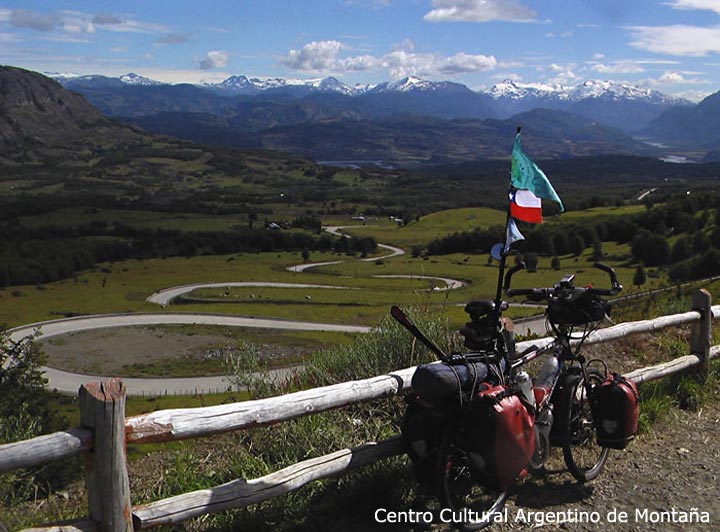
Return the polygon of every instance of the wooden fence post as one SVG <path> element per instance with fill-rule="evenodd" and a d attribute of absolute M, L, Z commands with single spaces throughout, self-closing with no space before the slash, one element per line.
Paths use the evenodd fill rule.
<path fill-rule="evenodd" d="M 80 417 L 82 426 L 94 430 L 94 448 L 85 454 L 86 485 L 90 517 L 99 524 L 101 532 L 133 532 L 130 492 L 126 458 L 125 435 L 125 388 L 119 379 L 111 379 L 102 383 L 89 383 L 80 387 L 79 394 Z"/>
<path fill-rule="evenodd" d="M 712 342 L 712 305 L 711 294 L 705 289 L 699 289 L 693 293 L 692 300 L 692 310 L 700 312 L 700 321 L 693 324 L 691 339 L 691 353 L 696 355 L 700 358 L 700 362 L 697 368 L 697 375 L 702 382 L 705 382 L 709 374 L 709 353 Z"/>

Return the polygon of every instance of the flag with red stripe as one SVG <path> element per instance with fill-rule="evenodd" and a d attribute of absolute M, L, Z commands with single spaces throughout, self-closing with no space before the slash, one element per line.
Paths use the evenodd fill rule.
<path fill-rule="evenodd" d="M 510 215 L 515 219 L 529 223 L 542 223 L 542 206 L 541 199 L 534 194 L 529 190 L 520 189 L 522 190 L 514 190 L 510 192 Z"/>

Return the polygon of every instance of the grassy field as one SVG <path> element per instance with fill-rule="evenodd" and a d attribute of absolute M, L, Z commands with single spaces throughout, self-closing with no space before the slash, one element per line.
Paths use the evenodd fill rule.
<path fill-rule="evenodd" d="M 299 253 L 270 253 L 120 261 L 83 272 L 74 278 L 44 285 L 12 287 L 0 291 L 0 322 L 13 326 L 72 315 L 114 312 L 159 311 L 158 307 L 144 301 L 151 293 L 166 287 L 201 282 L 253 281 L 322 284 L 357 288 L 362 290 L 325 290 L 265 288 L 234 289 L 226 296 L 217 292 L 198 292 L 195 296 L 215 298 L 216 302 L 176 305 L 168 310 L 188 312 L 214 312 L 355 324 L 372 324 L 387 312 L 388 305 L 395 303 L 409 305 L 458 304 L 471 299 L 495 296 L 497 264 L 488 264 L 486 255 L 463 254 L 417 258 L 406 255 L 378 261 L 363 262 L 344 255 L 317 252 L 310 255 L 310 262 L 345 261 L 340 264 L 312 269 L 302 273 L 290 273 L 286 267 L 303 262 Z M 427 242 L 435 236 L 476 225 L 502 222 L 502 213 L 488 209 L 459 209 L 426 216 L 404 227 L 385 221 L 376 225 L 347 228 L 345 232 L 358 236 L 372 235 L 380 242 L 398 243 L 405 248 L 415 243 Z M 523 273 L 516 276 L 514 287 L 547 286 L 557 281 L 563 272 L 577 273 L 579 283 L 603 285 L 605 278 L 602 273 L 591 268 L 590 248 L 580 257 L 562 256 L 560 272 L 550 270 L 549 258 L 540 258 L 538 272 L 534 274 Z M 628 266 L 629 246 L 604 243 L 605 260 L 616 268 L 621 283 L 630 289 L 634 267 Z M 462 281 L 467 285 L 458 290 L 438 291 L 439 282 L 402 279 L 378 279 L 383 275 L 400 275 L 445 277 Z M 595 215 L 621 214 L 635 209 L 609 208 L 595 211 Z M 651 271 L 646 289 L 661 284 L 665 279 Z M 144 223 L 170 223 L 174 216 L 163 215 Z M 180 216 L 172 223 L 191 224 L 194 220 Z M 229 219 L 219 217 L 214 223 L 231 223 Z M 137 223 L 142 216 L 135 212 Z"/>
<path fill-rule="evenodd" d="M 427 308 L 446 317 L 454 328 L 468 320 L 462 306 L 471 299 L 494 299 L 497 283 L 497 263 L 478 253 L 413 258 L 409 253 L 388 259 L 362 262 L 351 256 L 329 253 L 311 253 L 310 262 L 343 261 L 338 264 L 316 267 L 301 273 L 292 273 L 286 268 L 303 262 L 299 253 L 257 253 L 199 257 L 120 261 L 83 272 L 72 279 L 35 286 L 21 286 L 0 290 L 0 322 L 13 326 L 69 316 L 118 312 L 194 312 L 372 326 L 388 315 L 390 305 Z M 445 211 L 426 216 L 403 227 L 389 220 L 376 220 L 370 225 L 345 228 L 345 232 L 354 236 L 374 236 L 378 242 L 394 243 L 405 249 L 451 232 L 504 222 L 503 212 L 480 208 Z M 217 373 L 222 370 L 216 361 L 201 360 L 178 349 L 178 353 L 124 361 L 109 368 L 121 376 L 179 376 Z M 513 287 L 552 286 L 566 273 L 575 273 L 577 285 L 608 286 L 606 275 L 592 267 L 590 248 L 580 256 L 560 256 L 560 270 L 551 270 L 549 257 L 540 257 L 537 273 L 520 272 L 514 277 Z M 247 330 L 237 333 L 271 350 L 279 347 L 291 353 L 284 363 L 301 361 L 305 353 L 348 340 L 347 336 L 322 333 L 273 333 L 269 342 L 267 332 Z M 145 301 L 150 294 L 163 288 L 194 283 L 235 281 L 316 284 L 342 287 L 346 289 L 261 287 L 198 289 L 164 309 Z M 199 227 L 217 229 L 237 223 L 234 217 L 154 213 L 146 218 L 142 212 L 117 211 L 124 222 L 152 227 L 179 228 Z M 75 339 L 78 350 L 76 358 L 51 358 L 51 365 L 77 371 L 102 372 L 109 356 Z M 637 290 L 630 285 L 635 269 L 630 263 L 629 246 L 604 243 L 604 261 L 614 266 L 627 294 Z M 592 209 L 592 213 L 569 213 L 550 223 L 592 216 L 618 216 L 638 211 L 637 207 Z M 383 278 L 397 275 L 458 279 L 464 284 L 460 289 L 444 290 L 445 283 L 438 279 Z M 63 213 L 78 223 L 96 220 L 96 213 L 73 210 Z M 662 286 L 667 279 L 650 268 L 644 290 Z M 507 315 L 514 318 L 535 314 L 539 310 L 512 306 Z M 51 341 L 59 353 L 62 342 L 70 342 L 72 338 L 56 338 Z M 181 334 L 198 335 L 189 329 Z"/>
<path fill-rule="evenodd" d="M 357 236 L 373 236 L 378 242 L 391 244 L 409 249 L 412 245 L 424 245 L 436 238 L 445 236 L 454 232 L 459 232 L 471 230 L 477 227 L 483 228 L 493 225 L 501 225 L 505 223 L 505 213 L 494 209 L 484 208 L 463 208 L 437 212 L 423 216 L 419 219 L 402 226 L 395 222 L 386 218 L 367 220 L 366 225 L 360 225 L 346 228 L 345 232 Z M 347 226 L 358 222 L 345 222 Z M 339 220 L 337 225 L 345 225 Z"/>

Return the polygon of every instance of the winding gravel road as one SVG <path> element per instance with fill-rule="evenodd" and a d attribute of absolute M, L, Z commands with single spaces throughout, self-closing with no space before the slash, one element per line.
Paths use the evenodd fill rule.
<path fill-rule="evenodd" d="M 155 314 L 134 313 L 132 314 L 110 314 L 68 318 L 30 324 L 14 328 L 7 331 L 11 340 L 16 341 L 38 330 L 42 333 L 42 339 L 74 332 L 96 329 L 132 326 L 166 324 L 204 324 L 256 328 L 365 333 L 369 331 L 369 327 L 271 319 L 247 318 L 229 315 L 211 314 L 191 314 L 171 313 Z M 191 393 L 195 390 L 202 391 L 226 390 L 229 384 L 225 377 L 210 377 L 172 378 L 123 378 L 128 395 L 153 395 Z M 107 377 L 74 373 L 44 366 L 45 375 L 49 382 L 49 388 L 65 393 L 75 394 L 81 385 L 93 381 L 102 380 Z"/>
<path fill-rule="evenodd" d="M 8 330 L 10 339 L 16 341 L 36 331 L 41 331 L 43 339 L 79 331 L 117 327 L 169 324 L 197 324 L 222 325 L 236 327 L 365 333 L 372 330 L 368 327 L 275 319 L 251 318 L 222 314 L 153 313 L 133 313 L 129 314 L 109 314 L 85 316 L 53 320 L 25 325 Z M 193 393 L 197 391 L 227 390 L 229 383 L 224 377 L 170 378 L 123 378 L 128 395 L 152 395 Z M 317 284 L 260 282 L 225 282 L 221 283 L 199 283 L 165 288 L 150 295 L 146 300 L 164 307 L 171 303 L 174 298 L 199 288 L 236 287 L 260 287 L 359 290 L 352 287 Z M 107 378 L 103 376 L 73 373 L 45 366 L 43 370 L 51 388 L 61 392 L 75 394 L 82 384 Z M 391 279 L 400 278 L 435 280 L 444 283 L 444 287 L 435 287 L 434 290 L 450 290 L 460 288 L 465 284 L 458 280 L 438 277 L 411 275 L 379 275 L 374 277 Z M 363 261 L 374 261 L 386 259 L 404 254 L 403 249 L 379 243 L 380 248 L 388 250 L 389 254 L 379 257 L 359 259 Z M 303 264 L 289 267 L 289 271 L 299 273 L 314 268 L 346 262 L 342 261 Z M 527 329 L 539 333 L 544 330 L 544 319 L 536 323 L 525 321 L 522 325 L 523 332 Z M 333 234 L 342 236 L 341 229 L 352 226 L 329 226 L 324 229 Z M 287 373 L 291 368 L 275 371 L 279 374 Z"/>

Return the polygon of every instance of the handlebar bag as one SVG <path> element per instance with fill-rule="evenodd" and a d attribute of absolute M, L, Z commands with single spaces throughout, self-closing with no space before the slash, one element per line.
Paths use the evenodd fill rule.
<path fill-rule="evenodd" d="M 600 321 L 610 313 L 610 307 L 608 303 L 600 298 L 587 292 L 584 292 L 571 299 L 563 299 L 551 300 L 548 305 L 547 312 L 548 318 L 552 323 L 564 325 L 582 325 L 593 322 Z"/>
<path fill-rule="evenodd" d="M 457 364 L 435 363 L 418 366 L 412 378 L 411 384 L 414 391 L 422 398 L 427 401 L 434 402 L 441 401 L 453 397 L 459 397 L 462 392 L 467 392 L 487 378 L 488 372 L 487 365 L 483 362 L 478 361 Z"/>
<path fill-rule="evenodd" d="M 634 437 L 637 431 L 639 409 L 638 392 L 634 382 L 616 373 L 612 373 L 606 380 L 594 389 L 591 398 L 591 405 L 597 425 L 597 441 L 600 446 L 616 449 L 624 449 Z"/>
<path fill-rule="evenodd" d="M 534 421 L 532 408 L 528 408 L 521 400 L 517 394 L 509 392 L 504 386 L 487 386 L 485 390 L 478 393 L 469 404 L 462 426 L 464 431 L 465 445 L 469 454 L 472 472 L 476 479 L 488 487 L 501 492 L 507 490 L 518 477 L 528 464 L 535 450 Z"/>

